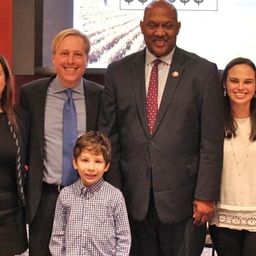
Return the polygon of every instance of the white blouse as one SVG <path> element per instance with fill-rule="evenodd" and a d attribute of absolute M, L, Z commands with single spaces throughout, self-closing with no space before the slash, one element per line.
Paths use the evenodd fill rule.
<path fill-rule="evenodd" d="M 223 165 L 220 200 L 217 204 L 216 211 L 211 223 L 220 227 L 224 227 L 239 230 L 256 231 L 256 142 L 251 142 L 249 138 L 251 130 L 251 123 L 250 118 L 245 118 L 243 119 L 235 119 L 238 125 L 235 138 L 229 139 L 225 139 L 224 144 L 224 152 Z"/>

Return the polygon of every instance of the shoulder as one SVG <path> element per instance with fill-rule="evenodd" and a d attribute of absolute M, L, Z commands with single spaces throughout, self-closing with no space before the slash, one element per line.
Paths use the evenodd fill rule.
<path fill-rule="evenodd" d="M 115 198 L 123 198 L 123 195 L 121 191 L 117 188 L 112 185 L 106 181 L 104 181 L 104 185 L 103 186 L 106 194 L 107 192 L 111 197 L 113 196 Z"/>
<path fill-rule="evenodd" d="M 113 62 L 108 65 L 107 70 L 107 71 L 113 69 L 117 69 L 128 68 L 126 67 L 132 64 L 130 63 L 146 61 L 145 60 L 145 49 L 131 54 L 119 60 Z"/>
<path fill-rule="evenodd" d="M 14 105 L 14 110 L 17 117 L 17 119 L 19 126 L 23 127 L 25 126 L 29 127 L 30 117 L 30 115 L 28 111 L 24 108 L 19 105 Z"/>
<path fill-rule="evenodd" d="M 95 82 L 88 80 L 87 80 L 83 78 L 83 83 L 86 91 L 87 90 L 98 92 L 101 92 L 103 90 L 103 86 Z"/>
<path fill-rule="evenodd" d="M 216 64 L 205 58 L 200 56 L 195 53 L 186 51 L 187 50 L 182 49 L 177 47 L 174 54 L 173 58 L 182 58 L 187 64 L 192 65 L 198 67 L 196 66 L 209 67 L 216 67 Z"/>
<path fill-rule="evenodd" d="M 37 79 L 22 85 L 21 88 L 22 91 L 27 90 L 33 89 L 38 87 L 39 86 L 46 85 L 50 83 L 51 81 L 55 76 L 51 76 L 53 77 L 41 78 Z"/>
<path fill-rule="evenodd" d="M 72 185 L 64 187 L 60 192 L 58 198 L 59 201 L 68 201 L 66 200 L 70 201 L 70 197 L 71 199 L 74 195 L 74 188 L 73 183 Z"/>
<path fill-rule="evenodd" d="M 59 195 L 61 196 L 70 195 L 68 194 L 73 194 L 74 189 L 75 189 L 74 185 L 75 183 L 71 185 L 65 187 L 61 190 Z"/>

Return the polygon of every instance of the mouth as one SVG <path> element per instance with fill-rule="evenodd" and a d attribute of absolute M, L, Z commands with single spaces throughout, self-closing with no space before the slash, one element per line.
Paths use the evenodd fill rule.
<path fill-rule="evenodd" d="M 154 43 L 159 47 L 161 47 L 165 45 L 166 41 L 167 40 L 154 40 Z"/>
<path fill-rule="evenodd" d="M 76 68 L 72 68 L 64 67 L 65 70 L 69 72 L 73 72 L 74 71 L 78 69 Z"/>
<path fill-rule="evenodd" d="M 93 179 L 96 175 L 89 174 L 85 174 L 86 178 L 91 179 Z"/>
<path fill-rule="evenodd" d="M 238 96 L 244 96 L 248 94 L 245 92 L 235 92 L 235 95 Z"/>
<path fill-rule="evenodd" d="M 242 92 L 234 92 L 235 96 L 238 98 L 244 98 L 247 94 L 248 93 Z"/>

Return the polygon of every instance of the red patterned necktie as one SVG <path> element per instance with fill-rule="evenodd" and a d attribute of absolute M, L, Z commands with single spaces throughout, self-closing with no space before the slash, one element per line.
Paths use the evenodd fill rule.
<path fill-rule="evenodd" d="M 160 59 L 155 59 L 153 62 L 154 64 L 152 68 L 152 69 L 150 77 L 148 91 L 146 101 L 146 106 L 148 121 L 148 125 L 150 133 L 152 133 L 155 123 L 158 110 L 158 101 L 157 103 L 158 95 L 158 66 L 161 61 Z"/>

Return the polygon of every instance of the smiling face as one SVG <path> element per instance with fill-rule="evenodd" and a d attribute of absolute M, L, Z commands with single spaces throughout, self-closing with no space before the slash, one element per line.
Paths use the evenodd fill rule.
<path fill-rule="evenodd" d="M 64 38 L 60 43 L 57 48 L 52 58 L 55 69 L 57 73 L 58 77 L 63 85 L 67 88 L 72 88 L 78 84 L 80 80 L 84 73 L 88 63 L 88 58 L 85 52 L 85 45 L 84 41 L 81 37 L 73 35 L 69 35 Z"/>
<path fill-rule="evenodd" d="M 242 107 L 249 112 L 251 100 L 254 97 L 256 88 L 255 76 L 255 72 L 249 65 L 245 64 L 238 64 L 229 69 L 225 85 L 226 87 L 232 109 L 236 108 L 237 107 Z"/>
<path fill-rule="evenodd" d="M 176 10 L 173 5 L 164 1 L 157 1 L 149 5 L 145 10 L 144 17 L 143 21 L 141 21 L 140 25 L 142 33 L 144 37 L 145 42 L 150 52 L 154 55 L 158 57 L 164 56 L 169 54 L 174 48 L 176 43 L 176 39 L 180 29 L 181 24 L 177 20 L 177 14 Z"/>
<path fill-rule="evenodd" d="M 108 170 L 109 166 L 104 159 L 102 154 L 97 154 L 99 155 L 92 154 L 92 152 L 87 150 L 83 150 L 79 156 L 78 155 L 77 159 L 73 159 L 73 164 L 75 169 L 77 169 L 82 182 L 86 187 L 89 187 L 96 183 L 103 177 L 104 173 Z"/>

